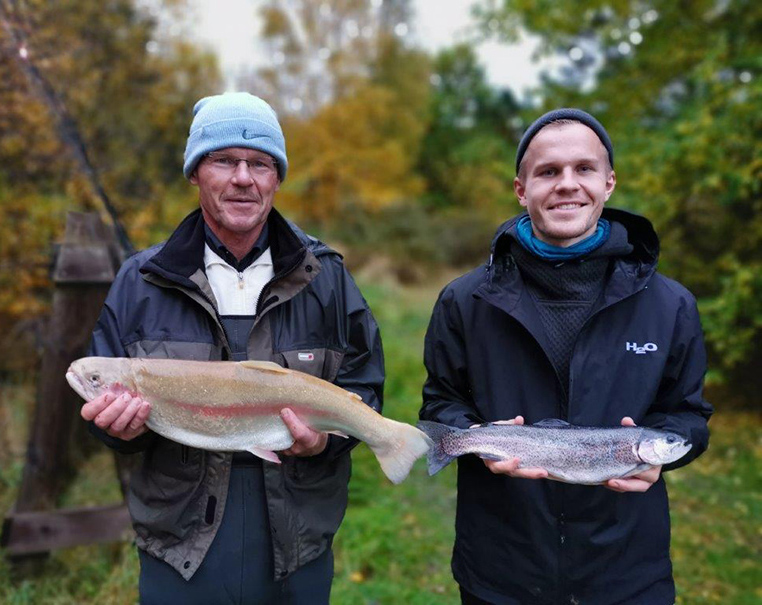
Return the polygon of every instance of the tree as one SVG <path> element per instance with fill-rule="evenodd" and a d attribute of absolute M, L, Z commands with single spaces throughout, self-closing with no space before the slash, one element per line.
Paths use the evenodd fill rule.
<path fill-rule="evenodd" d="M 181 164 L 190 113 L 195 100 L 205 92 L 216 89 L 219 78 L 214 60 L 180 41 L 156 38 L 156 20 L 127 0 L 117 0 L 105 4 L 94 0 L 65 0 L 53 3 L 40 0 L 0 0 L 0 191 L 0 331 L 23 314 L 42 312 L 46 304 L 47 269 L 52 242 L 61 234 L 66 209 L 103 209 L 94 189 L 94 180 L 83 175 L 81 162 L 76 161 L 76 139 L 82 145 L 93 171 L 139 246 L 150 242 L 153 227 L 165 213 L 164 193 L 182 179 Z"/>
<path fill-rule="evenodd" d="M 279 205 L 307 222 L 328 224 L 354 209 L 371 211 L 416 197 L 422 190 L 423 182 L 413 171 L 425 125 L 428 90 L 428 58 L 406 44 L 408 0 L 388 0 L 382 3 L 363 0 L 334 0 L 317 3 L 304 0 L 290 0 L 286 2 L 269 2 L 264 10 L 265 24 L 263 34 L 273 65 L 247 78 L 246 88 L 260 93 L 278 109 L 285 131 L 289 152 L 289 175 L 279 194 Z"/>
<path fill-rule="evenodd" d="M 439 208 L 462 208 L 468 213 L 478 210 L 493 218 L 506 217 L 508 205 L 515 201 L 512 185 L 515 148 L 518 138 L 515 125 L 519 107 L 509 91 L 496 91 L 487 84 L 484 70 L 478 63 L 473 49 L 466 45 L 460 45 L 440 52 L 434 61 L 431 83 L 430 122 L 423 141 L 418 167 L 428 184 L 427 199 L 430 205 Z"/>

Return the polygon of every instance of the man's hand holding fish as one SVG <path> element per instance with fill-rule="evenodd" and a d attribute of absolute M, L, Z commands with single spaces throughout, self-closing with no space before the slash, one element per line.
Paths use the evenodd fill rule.
<path fill-rule="evenodd" d="M 88 421 L 93 421 L 95 425 L 111 436 L 125 441 L 129 441 L 147 432 L 148 428 L 145 423 L 150 413 L 151 407 L 150 403 L 138 397 L 134 397 L 129 393 L 116 393 L 107 391 L 84 404 L 81 410 L 81 417 Z"/>
<path fill-rule="evenodd" d="M 288 408 L 284 408 L 280 413 L 281 418 L 293 437 L 294 441 L 293 445 L 281 452 L 284 455 L 304 457 L 318 455 L 324 451 L 328 442 L 328 434 L 324 432 L 314 430 L 300 420 L 292 410 Z"/>
<path fill-rule="evenodd" d="M 520 468 L 520 460 L 517 456 L 509 459 L 501 460 L 483 459 L 485 465 L 493 474 L 505 474 L 514 478 L 541 479 L 549 477 L 546 469 L 536 467 L 530 468 Z M 493 424 L 523 425 L 525 423 L 523 416 L 517 416 L 513 419 L 505 421 L 498 421 Z"/>

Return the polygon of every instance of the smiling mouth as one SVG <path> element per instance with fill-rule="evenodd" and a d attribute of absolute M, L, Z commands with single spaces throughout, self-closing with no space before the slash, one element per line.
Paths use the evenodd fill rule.
<path fill-rule="evenodd" d="M 584 206 L 584 203 L 574 202 L 569 202 L 567 203 L 557 204 L 550 209 L 553 210 L 572 210 L 580 208 Z"/>

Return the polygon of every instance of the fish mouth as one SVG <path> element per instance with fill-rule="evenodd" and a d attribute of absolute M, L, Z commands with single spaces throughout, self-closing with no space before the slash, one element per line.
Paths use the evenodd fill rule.
<path fill-rule="evenodd" d="M 680 459 L 688 453 L 692 448 L 692 444 L 688 442 L 684 442 L 679 445 L 673 450 L 672 454 L 673 458 L 670 462 L 676 461 Z"/>
<path fill-rule="evenodd" d="M 86 388 L 84 383 L 79 376 L 79 375 L 72 371 L 71 366 L 66 373 L 66 379 L 71 388 L 79 395 L 86 400 L 90 399 Z"/>

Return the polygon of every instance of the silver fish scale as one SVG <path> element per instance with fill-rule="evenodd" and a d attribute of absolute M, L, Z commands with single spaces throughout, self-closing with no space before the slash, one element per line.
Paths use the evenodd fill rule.
<path fill-rule="evenodd" d="M 609 429 L 576 427 L 554 428 L 514 425 L 491 425 L 448 435 L 443 438 L 442 445 L 445 452 L 453 456 L 469 453 L 500 459 L 520 458 L 521 468 L 538 467 L 545 468 L 553 478 L 578 483 L 599 483 L 611 477 L 623 476 L 641 468 L 642 464 L 635 451 L 637 444 L 644 429 L 640 427 Z"/>

